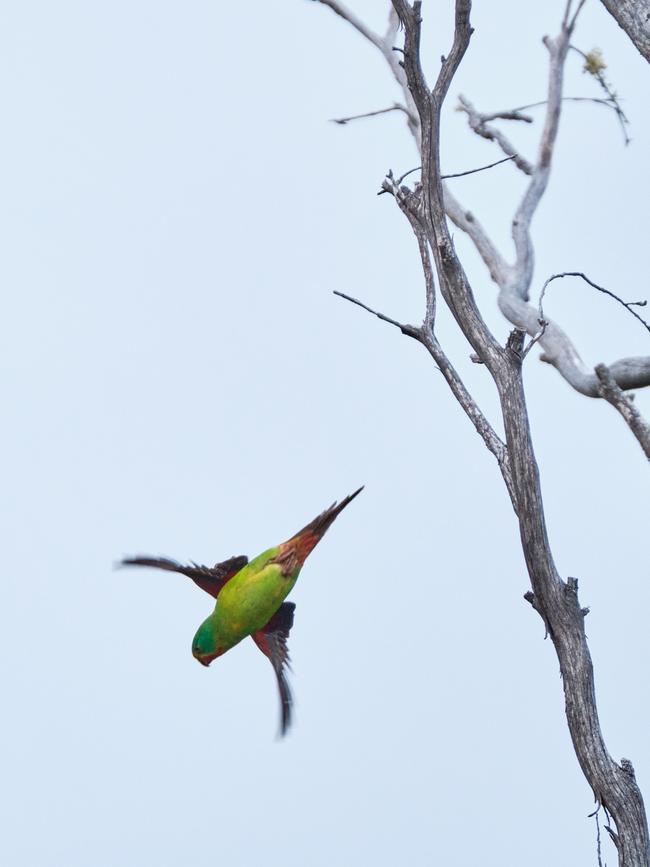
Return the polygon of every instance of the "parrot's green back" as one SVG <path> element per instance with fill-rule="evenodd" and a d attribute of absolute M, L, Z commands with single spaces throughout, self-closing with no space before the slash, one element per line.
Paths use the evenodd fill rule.
<path fill-rule="evenodd" d="M 193 640 L 192 651 L 195 656 L 205 662 L 222 654 L 248 636 L 264 627 L 275 613 L 295 584 L 301 568 L 300 564 L 285 576 L 280 563 L 273 561 L 282 552 L 280 546 L 267 550 L 251 561 L 232 578 L 221 590 L 214 612 L 201 624 Z"/>

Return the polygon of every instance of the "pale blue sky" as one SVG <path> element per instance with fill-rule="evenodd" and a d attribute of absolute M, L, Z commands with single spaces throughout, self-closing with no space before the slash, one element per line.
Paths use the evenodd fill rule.
<path fill-rule="evenodd" d="M 424 305 L 411 230 L 389 197 L 375 195 L 386 169 L 405 170 L 417 163 L 401 117 L 391 116 L 341 128 L 327 119 L 387 106 L 396 96 L 380 58 L 328 10 L 302 0 L 241 4 L 118 1 L 110 4 L 24 0 L 1 11 L 3 312 L 2 381 L 7 417 L 2 429 L 5 580 L 2 639 L 4 694 L 1 860 L 16 867 L 214 867 L 347 867 L 594 864 L 593 800 L 576 763 L 565 726 L 558 665 L 538 617 L 521 598 L 528 586 L 513 516 L 495 466 L 421 347 L 330 294 L 334 288 L 354 294 L 396 317 L 417 322 Z M 561 573 L 580 578 L 605 737 L 614 757 L 630 756 L 649 799 L 647 466 L 636 443 L 609 405 L 579 397 L 548 367 L 529 357 L 527 383 L 552 541 Z M 582 48 L 601 47 L 633 125 L 627 150 L 613 117 L 597 106 L 570 105 L 564 118 L 551 188 L 535 222 L 538 287 L 554 271 L 579 269 L 630 300 L 647 296 L 648 68 L 595 0 L 590 0 L 574 42 Z M 192 659 L 189 644 L 211 601 L 180 575 L 111 569 L 124 553 L 150 552 L 210 562 L 238 553 L 254 554 L 292 534 L 327 504 L 365 483 L 366 488 L 311 557 L 292 596 L 298 607 L 291 639 L 296 725 L 285 742 L 277 742 L 278 707 L 273 671 L 250 641 L 205 670 Z M 546 56 L 540 37 L 557 29 L 563 4 L 475 3 L 473 44 L 452 89 L 445 121 L 443 167 L 456 172 L 499 158 L 492 145 L 472 137 L 452 105 L 461 91 L 486 111 L 544 99 Z M 589 363 L 648 352 L 648 336 L 631 316 L 581 285 L 564 281 L 549 290 L 545 309 L 568 329 Z M 503 166 L 453 187 L 508 250 L 508 221 L 522 183 L 513 166 Z M 438 332 L 480 402 L 493 417 L 496 402 L 485 371 L 468 362 L 468 349 L 442 313 Z M 501 340 L 507 335 L 488 276 L 457 232 L 478 299 Z M 430 1 L 424 5 L 432 63 L 449 45 L 449 11 Z M 599 95 L 573 57 L 567 64 L 567 95 Z M 353 6 L 383 27 L 383 3 L 357 0 Z M 537 127 L 509 132 L 531 154 Z M 638 405 L 650 414 L 650 394 L 638 395 Z"/>

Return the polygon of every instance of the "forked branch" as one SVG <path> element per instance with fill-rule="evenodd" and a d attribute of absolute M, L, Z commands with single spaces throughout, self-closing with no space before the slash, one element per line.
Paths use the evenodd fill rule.
<path fill-rule="evenodd" d="M 596 798 L 613 815 L 621 867 L 648 867 L 650 852 L 647 822 L 642 797 L 632 773 L 611 758 L 603 740 L 596 705 L 592 665 L 584 628 L 584 610 L 579 606 L 576 579 L 562 580 L 555 565 L 546 528 L 539 473 L 531 439 L 522 376 L 525 332 L 514 330 L 504 351 L 498 346 L 479 314 L 468 282 L 449 237 L 445 216 L 439 162 L 440 110 L 452 78 L 471 37 L 468 0 L 456 0 L 456 22 L 453 48 L 443 63 L 434 89 L 428 90 L 420 62 L 420 4 L 392 0 L 405 28 L 405 68 L 408 84 L 419 113 L 422 143 L 422 194 L 426 227 L 443 295 L 460 328 L 490 372 L 499 393 L 522 546 L 531 583 L 533 604 L 542 616 L 557 653 L 563 678 L 568 727 L 579 762 Z M 557 39 L 545 41 L 550 54 L 552 71 L 546 120 L 536 166 L 512 227 L 517 255 L 511 291 L 525 300 L 532 273 L 532 244 L 529 224 L 548 182 L 552 152 L 559 120 L 563 63 L 578 10 L 570 17 L 570 1 Z"/>
<path fill-rule="evenodd" d="M 560 34 L 555 38 L 544 41 L 549 53 L 549 75 L 548 98 L 542 102 L 504 112 L 478 113 L 484 123 L 508 117 L 523 120 L 519 115 L 527 108 L 542 104 L 546 108 L 544 125 L 535 164 L 519 160 L 520 167 L 532 167 L 529 184 L 513 219 L 513 235 L 516 257 L 512 265 L 501 253 L 476 214 L 469 211 L 447 187 L 443 186 L 444 206 L 450 220 L 471 239 L 499 290 L 498 304 L 503 314 L 515 327 L 525 330 L 532 338 L 539 334 L 538 311 L 528 300 L 533 271 L 534 253 L 530 229 L 532 219 L 547 188 L 562 104 L 567 98 L 563 96 L 563 71 L 569 43 L 582 3 L 567 4 Z M 552 365 L 574 389 L 589 397 L 602 397 L 599 380 L 592 367 L 585 364 L 567 333 L 550 318 L 543 334 L 538 339 L 543 352 L 542 359 Z M 382 36 L 374 32 L 346 7 L 334 0 L 320 0 L 348 22 L 381 52 L 403 92 L 403 104 L 407 109 L 408 125 L 419 151 L 421 147 L 421 133 L 418 113 L 406 79 L 405 69 L 399 62 L 399 53 L 393 50 L 401 12 L 392 10 L 386 34 Z M 613 361 L 607 366 L 622 391 L 650 386 L 650 355 Z M 397 4 L 409 9 L 404 14 L 409 16 L 416 7 L 406 3 Z"/>
<path fill-rule="evenodd" d="M 615 762 L 608 753 L 601 732 L 596 705 L 592 664 L 584 630 L 585 609 L 579 607 L 577 579 L 562 580 L 555 565 L 547 533 L 538 469 L 531 439 L 522 377 L 525 331 L 556 351 L 554 362 L 565 376 L 565 355 L 575 353 L 569 340 L 553 323 L 544 323 L 541 334 L 538 311 L 527 302 L 533 267 L 533 250 L 529 224 L 547 187 L 562 102 L 562 74 L 570 37 L 583 2 L 568 2 L 558 37 L 544 40 L 550 55 L 550 79 L 545 123 L 530 180 L 512 224 L 516 256 L 514 266 L 507 265 L 482 227 L 443 188 L 439 161 L 440 113 L 448 89 L 471 38 L 470 0 L 456 0 L 454 40 L 449 55 L 444 58 L 433 90 L 427 85 L 420 59 L 421 2 L 391 1 L 404 30 L 405 102 L 417 111 L 421 162 L 421 183 L 412 191 L 388 177 L 384 184 L 408 219 L 418 239 L 427 290 L 427 311 L 423 327 L 406 326 L 347 296 L 343 296 L 425 344 L 460 403 L 499 462 L 519 521 L 522 548 L 532 588 L 526 597 L 542 617 L 556 651 L 562 673 L 568 726 L 578 760 L 597 800 L 613 817 L 617 830 L 611 830 L 622 867 L 649 867 L 648 830 L 643 801 L 628 761 Z M 433 261 L 440 291 L 462 333 L 491 374 L 499 395 L 506 438 L 505 445 L 496 435 L 445 357 L 434 334 Z M 505 348 L 498 343 L 483 319 L 448 230 L 446 214 L 466 228 L 501 289 L 500 305 L 520 324 L 522 306 L 534 319 L 513 331 Z M 593 374 L 598 395 L 612 401 L 630 424 L 630 402 L 621 403 L 621 381 L 613 368 Z"/>

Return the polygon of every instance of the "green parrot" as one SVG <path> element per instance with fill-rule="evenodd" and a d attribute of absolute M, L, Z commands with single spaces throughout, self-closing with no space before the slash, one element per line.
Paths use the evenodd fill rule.
<path fill-rule="evenodd" d="M 217 600 L 214 610 L 198 629 L 192 642 L 192 654 L 202 665 L 206 666 L 249 635 L 270 661 L 277 679 L 281 704 L 281 735 L 286 734 L 291 722 L 292 695 L 286 678 L 285 669 L 289 664 L 287 641 L 293 622 L 295 604 L 284 601 L 294 585 L 307 557 L 342 510 L 362 491 L 362 487 L 337 504 L 336 502 L 288 540 L 263 552 L 250 562 L 246 556 L 235 556 L 210 568 L 193 563 L 187 566 L 173 560 L 140 555 L 122 559 L 120 566 L 147 566 L 181 573 L 191 578 L 198 586 Z"/>

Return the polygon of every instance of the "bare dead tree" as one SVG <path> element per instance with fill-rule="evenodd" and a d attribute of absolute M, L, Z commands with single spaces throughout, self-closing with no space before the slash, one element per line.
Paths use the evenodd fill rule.
<path fill-rule="evenodd" d="M 533 345 L 540 345 L 543 356 L 578 393 L 606 400 L 616 408 L 650 459 L 650 426 L 641 417 L 627 392 L 650 384 L 650 357 L 626 358 L 590 370 L 581 359 L 567 333 L 545 316 L 542 306 L 529 303 L 534 257 L 531 222 L 548 184 L 563 101 L 563 70 L 583 1 L 568 0 L 557 36 L 543 40 L 549 54 L 549 78 L 544 122 L 535 159 L 525 159 L 496 125 L 497 121 L 529 122 L 523 107 L 489 114 L 479 112 L 466 97 L 460 100 L 472 131 L 494 142 L 527 179 L 525 191 L 511 221 L 516 259 L 508 263 L 475 215 L 468 212 L 444 184 L 439 157 L 441 107 L 473 33 L 470 23 L 471 0 L 455 0 L 455 27 L 453 45 L 442 63 L 433 88 L 427 83 L 420 56 L 421 1 L 392 0 L 386 33 L 378 35 L 338 0 L 318 0 L 349 23 L 381 52 L 402 90 L 403 101 L 386 110 L 402 110 L 420 153 L 420 180 L 409 187 L 389 173 L 381 188 L 392 197 L 410 224 L 418 246 L 425 286 L 426 308 L 423 324 L 416 326 L 399 322 L 348 295 L 337 293 L 423 345 L 441 371 L 452 392 L 491 453 L 495 456 L 519 523 L 521 544 L 532 588 L 524 596 L 541 617 L 556 650 L 563 682 L 567 723 L 580 767 L 607 819 L 606 828 L 617 849 L 622 867 L 650 867 L 648 826 L 642 797 L 629 760 L 614 761 L 607 751 L 600 726 L 595 698 L 593 669 L 583 622 L 588 610 L 579 606 L 577 578 L 561 578 L 555 565 L 547 533 L 538 468 L 532 442 L 521 368 Z M 498 391 L 506 442 L 496 433 L 448 359 L 435 331 L 437 290 L 474 351 L 473 360 L 486 366 Z M 499 308 L 514 327 L 505 346 L 500 344 L 485 323 L 450 235 L 449 221 L 468 235 L 498 288 Z M 628 302 L 579 274 L 596 289 L 613 296 L 648 327 L 642 317 L 631 309 L 640 302 Z"/>

